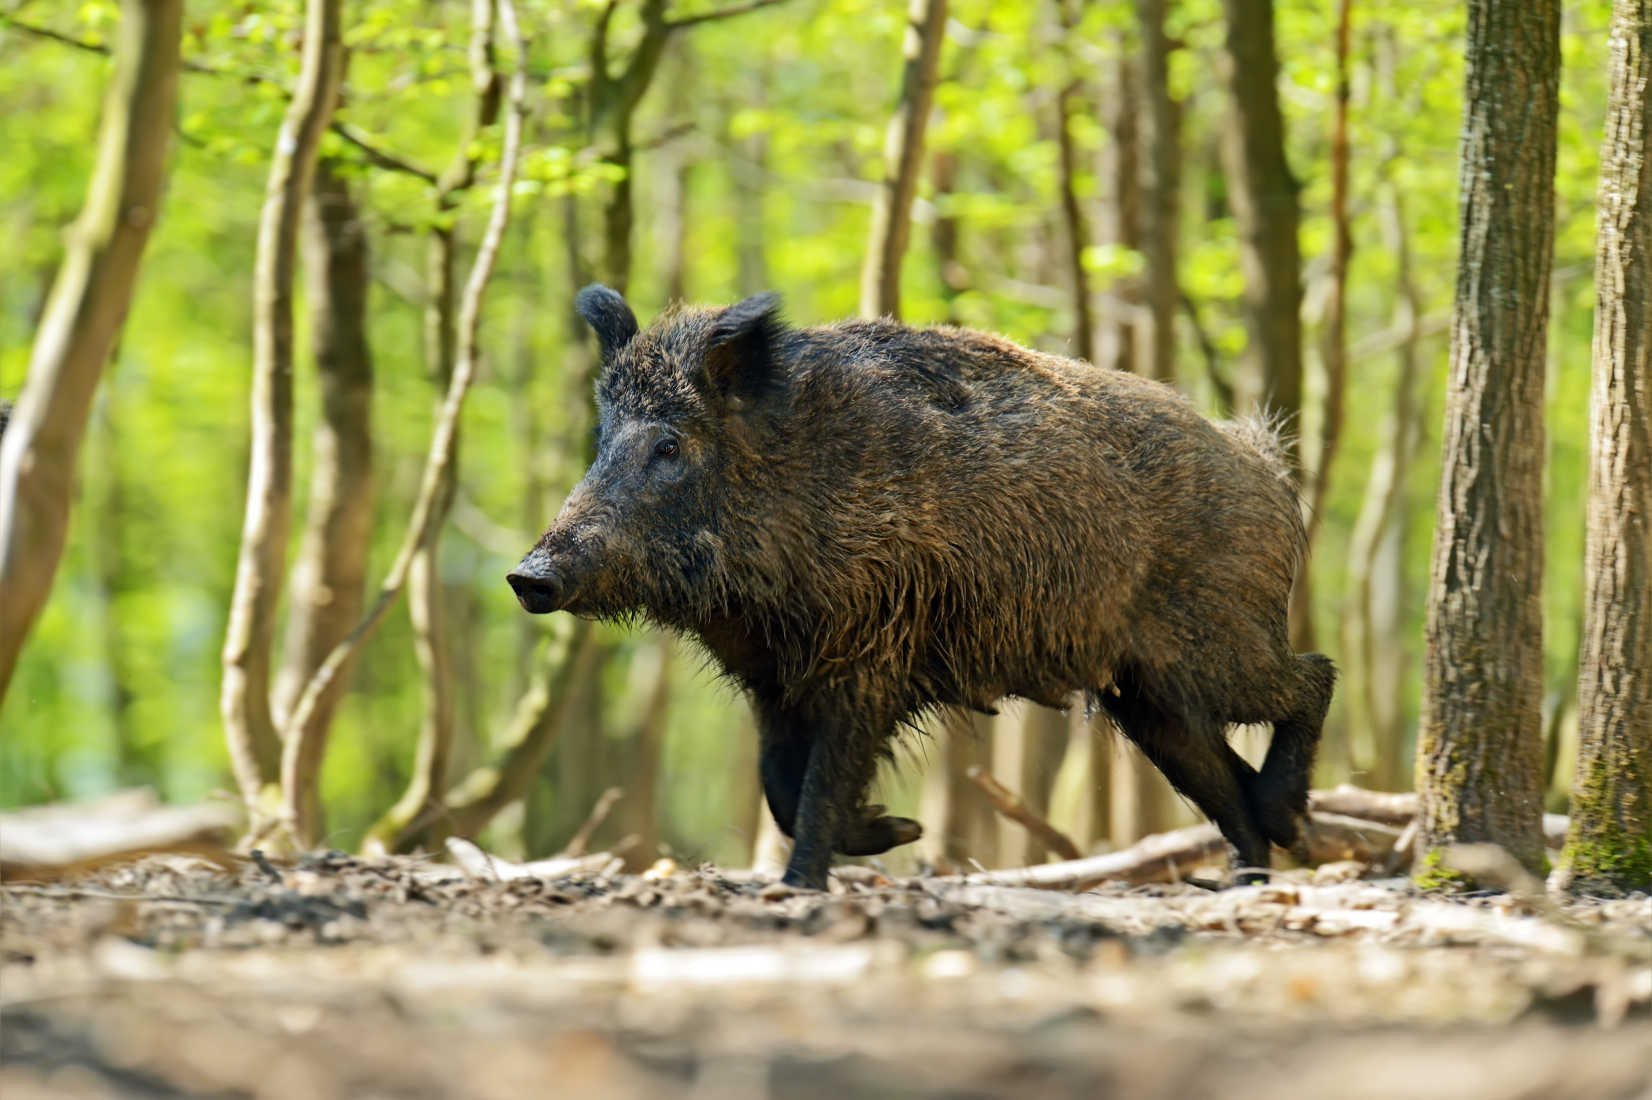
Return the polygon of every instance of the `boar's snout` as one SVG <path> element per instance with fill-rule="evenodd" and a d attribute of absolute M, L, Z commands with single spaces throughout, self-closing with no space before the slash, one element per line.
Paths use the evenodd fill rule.
<path fill-rule="evenodd" d="M 560 609 L 566 605 L 567 587 L 561 578 L 552 570 L 532 562 L 531 558 L 525 560 L 513 571 L 506 578 L 522 607 L 531 614 L 547 614 Z"/>

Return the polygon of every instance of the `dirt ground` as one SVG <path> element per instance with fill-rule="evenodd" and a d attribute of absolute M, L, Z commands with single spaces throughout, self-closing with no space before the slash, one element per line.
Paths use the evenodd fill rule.
<path fill-rule="evenodd" d="M 1652 1099 L 1652 898 L 1580 904 L 1540 917 L 1506 896 L 1427 899 L 1397 882 L 1316 882 L 1308 876 L 1217 892 L 1190 885 L 1108 889 L 1073 895 L 843 869 L 829 894 L 792 894 L 749 874 L 661 868 L 644 877 L 587 872 L 550 880 L 489 881 L 413 860 L 368 862 L 332 854 L 278 869 L 153 859 L 65 884 L 0 884 L 0 1097 L 279 1097 L 604 1096 L 675 1097 L 1070 1097 L 1627 1098 Z"/>

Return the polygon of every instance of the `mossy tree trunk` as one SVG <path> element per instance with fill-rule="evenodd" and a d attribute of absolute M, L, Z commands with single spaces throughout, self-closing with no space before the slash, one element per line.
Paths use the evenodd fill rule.
<path fill-rule="evenodd" d="M 1424 877 L 1438 868 L 1432 852 L 1456 842 L 1495 842 L 1534 872 L 1542 865 L 1542 503 L 1544 371 L 1552 252 L 1559 61 L 1559 0 L 1471 0 L 1469 6 L 1466 91 L 1460 158 L 1460 240 L 1442 469 L 1427 616 L 1426 676 L 1416 778 L 1422 802 L 1416 866 Z"/>
<path fill-rule="evenodd" d="M 1597 302 L 1593 351 L 1592 448 L 1589 486 L 1584 619 L 1578 684 L 1579 746 L 1570 828 L 1558 878 L 1573 891 L 1622 891 L 1652 889 L 1652 139 L 1652 0 L 1615 0 L 1611 36 L 1611 90 L 1601 158 L 1596 266 Z"/>

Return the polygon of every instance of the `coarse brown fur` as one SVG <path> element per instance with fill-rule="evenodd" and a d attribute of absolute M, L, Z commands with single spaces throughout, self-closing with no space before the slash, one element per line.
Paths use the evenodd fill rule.
<path fill-rule="evenodd" d="M 781 325 L 772 295 L 723 310 L 671 310 L 641 334 L 618 295 L 592 288 L 579 303 L 604 344 L 599 457 L 554 524 L 512 577 L 526 607 L 610 617 L 636 612 L 697 637 L 753 698 L 763 736 L 763 783 L 779 825 L 798 839 L 787 880 L 821 887 L 832 852 L 873 853 L 917 837 L 918 826 L 862 804 L 878 758 L 901 725 L 939 704 L 989 709 L 1007 695 L 1059 706 L 1081 693 L 1098 706 L 1221 828 L 1241 866 L 1266 866 L 1268 840 L 1292 846 L 1334 673 L 1326 658 L 1292 654 L 1285 625 L 1289 595 L 1306 543 L 1298 504 L 1271 427 L 1251 421 L 1211 424 L 1170 387 L 964 330 L 861 320 L 798 331 Z M 1273 722 L 1275 741 L 1259 774 L 1226 745 L 1227 724 Z"/>

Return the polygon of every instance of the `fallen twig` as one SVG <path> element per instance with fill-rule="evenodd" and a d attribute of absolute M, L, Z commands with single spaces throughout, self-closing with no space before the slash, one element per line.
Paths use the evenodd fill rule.
<path fill-rule="evenodd" d="M 1082 854 L 1074 842 L 1035 811 L 1017 794 L 1005 786 L 985 769 L 978 765 L 972 765 L 965 775 L 988 799 L 998 813 L 1024 827 L 1050 851 L 1069 861 L 1082 859 Z"/>
<path fill-rule="evenodd" d="M 614 806 L 623 795 L 623 789 L 617 786 L 608 788 L 596 801 L 584 822 L 564 847 L 560 855 L 566 858 L 579 857 L 585 855 L 591 838 L 608 816 Z"/>

